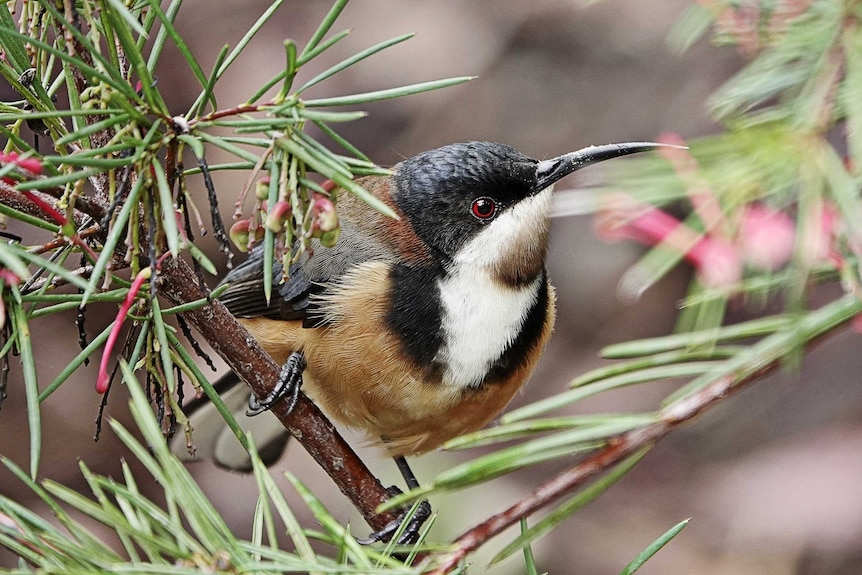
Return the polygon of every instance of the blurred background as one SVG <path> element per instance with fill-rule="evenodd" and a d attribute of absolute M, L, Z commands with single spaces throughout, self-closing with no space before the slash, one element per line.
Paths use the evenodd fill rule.
<path fill-rule="evenodd" d="M 478 76 L 461 87 L 365 106 L 369 118 L 341 126 L 341 133 L 378 163 L 388 165 L 427 149 L 456 141 L 476 139 L 504 142 L 539 160 L 592 144 L 653 139 L 668 131 L 692 138 L 717 131 L 705 112 L 705 98 L 743 64 L 735 51 L 701 42 L 683 56 L 667 48 L 667 33 L 689 3 L 683 0 L 608 0 L 588 6 L 573 0 L 477 1 L 364 0 L 350 4 L 333 29 L 354 29 L 348 38 L 301 73 L 305 78 L 362 49 L 393 36 L 416 31 L 417 37 L 315 87 L 309 96 L 343 95 L 451 76 Z M 658 535 L 689 516 L 691 524 L 640 571 L 646 574 L 862 574 L 862 396 L 859 334 L 848 331 L 826 341 L 807 357 L 801 370 L 770 377 L 722 404 L 662 442 L 628 477 L 534 546 L 539 569 L 553 573 L 616 573 Z M 560 392 L 572 378 L 601 364 L 597 352 L 607 343 L 669 333 L 688 278 L 686 269 L 678 270 L 636 302 L 621 303 L 615 296 L 618 278 L 640 253 L 634 244 L 603 244 L 593 236 L 590 218 L 556 218 L 548 270 L 558 292 L 559 315 L 555 335 L 538 371 L 514 406 Z M 109 430 L 93 442 L 94 423 L 100 398 L 93 390 L 97 366 L 90 365 L 43 404 L 43 476 L 85 490 L 76 462 L 83 461 L 94 471 L 119 477 L 123 448 Z M 302 47 L 330 6 L 326 0 L 289 0 L 216 90 L 221 108 L 240 103 L 284 65 L 282 39 L 291 37 Z M 560 461 L 431 501 L 439 515 L 431 540 L 449 540 L 488 515 L 501 509 L 574 461 Z M 234 45 L 267 5 L 263 1 L 223 2 L 185 0 L 177 26 L 205 70 L 209 70 L 222 44 Z M 249 536 L 256 489 L 253 479 L 200 461 L 189 467 L 239 535 Z M 77 352 L 74 314 L 32 323 L 40 380 L 49 382 Z M 275 470 L 289 470 L 308 483 L 334 514 L 363 536 L 368 527 L 298 445 L 291 445 Z M 0 453 L 26 467 L 28 443 L 21 377 L 13 372 L 0 418 Z M 652 410 L 677 381 L 609 393 L 569 408 L 572 413 Z M 165 57 L 157 75 L 160 88 L 176 113 L 184 112 L 200 89 L 179 58 Z M 420 481 L 476 455 L 476 451 L 433 453 L 411 461 Z M 218 172 L 214 175 L 226 220 L 247 174 Z M 360 453 L 386 484 L 401 483 L 393 464 L 371 448 Z M 39 509 L 30 492 L 0 469 L 0 492 Z M 91 306 L 87 330 L 94 336 L 111 320 L 117 308 Z M 116 385 L 107 410 L 109 416 L 128 423 L 126 390 Z M 473 559 L 475 573 L 483 572 L 488 559 L 515 534 L 501 536 Z M 558 183 L 558 189 L 581 186 L 600 176 L 603 165 Z M 500 575 L 524 572 L 518 556 L 487 570 Z M 139 487 L 157 496 L 159 487 L 138 475 Z M 299 511 L 303 509 L 285 480 L 279 479 Z M 14 558 L 0 550 L 0 566 L 14 564 Z"/>

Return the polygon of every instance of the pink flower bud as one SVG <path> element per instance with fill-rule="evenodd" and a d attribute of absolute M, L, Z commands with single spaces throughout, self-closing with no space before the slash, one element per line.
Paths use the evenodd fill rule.
<path fill-rule="evenodd" d="M 267 199 L 269 194 L 270 180 L 270 176 L 264 176 L 256 183 L 255 190 L 255 194 L 258 200 L 262 201 Z"/>
<path fill-rule="evenodd" d="M 335 208 L 331 200 L 324 196 L 315 194 L 312 209 L 315 219 L 315 227 L 322 232 L 329 232 L 338 228 L 339 224 Z"/>
<path fill-rule="evenodd" d="M 291 205 L 285 201 L 278 201 L 269 213 L 264 223 L 265 227 L 275 233 L 279 233 L 284 230 L 284 226 L 291 214 Z"/>
<path fill-rule="evenodd" d="M 249 236 L 249 220 L 239 220 L 232 225 L 230 229 L 229 234 L 231 240 L 238 250 L 242 252 L 248 252 Z"/>
<path fill-rule="evenodd" d="M 322 189 L 324 189 L 327 193 L 331 193 L 332 192 L 338 188 L 338 185 L 332 180 L 328 180 L 330 179 L 324 181 L 321 185 Z"/>

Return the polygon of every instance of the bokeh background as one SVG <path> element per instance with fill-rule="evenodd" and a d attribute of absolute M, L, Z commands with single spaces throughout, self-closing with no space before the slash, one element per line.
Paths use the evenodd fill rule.
<path fill-rule="evenodd" d="M 667 34 L 689 3 L 683 0 L 609 0 L 589 5 L 571 0 L 534 0 L 530 2 L 436 0 L 355 0 L 334 27 L 354 29 L 348 38 L 301 74 L 307 78 L 336 61 L 387 38 L 413 31 L 417 37 L 314 88 L 315 96 L 341 95 L 456 75 L 478 76 L 473 82 L 447 90 L 366 106 L 369 118 L 342 127 L 341 133 L 384 166 L 438 145 L 474 138 L 505 142 L 536 158 L 550 157 L 591 144 L 650 139 L 671 131 L 690 139 L 717 131 L 704 109 L 708 95 L 743 64 L 735 51 L 701 42 L 682 55 L 667 47 Z M 772 376 L 727 401 L 661 443 L 629 476 L 533 547 L 541 570 L 556 573 L 616 573 L 646 545 L 678 521 L 691 516 L 690 526 L 641 570 L 646 574 L 849 574 L 862 572 L 862 370 L 859 335 L 849 330 L 825 342 L 806 358 L 801 370 Z M 515 406 L 562 391 L 571 378 L 601 364 L 597 350 L 612 342 L 669 333 L 689 275 L 681 268 L 636 302 L 621 303 L 614 294 L 621 274 L 641 253 L 635 245 L 604 245 L 593 236 L 589 217 L 555 219 L 549 270 L 560 297 L 557 330 L 539 370 Z M 43 477 L 81 488 L 78 460 L 101 473 L 118 476 L 124 449 L 108 430 L 97 443 L 92 440 L 99 398 L 94 391 L 96 366 L 90 365 L 43 404 Z M 302 46 L 330 6 L 325 0 L 288 0 L 216 91 L 222 108 L 241 102 L 283 65 L 282 39 L 290 37 Z M 432 538 L 448 540 L 488 515 L 504 507 L 573 461 L 559 461 L 431 501 L 439 515 Z M 224 43 L 234 45 L 266 6 L 262 1 L 185 0 L 177 25 L 206 71 Z M 224 471 L 203 460 L 189 467 L 239 534 L 249 535 L 256 488 L 251 477 Z M 73 314 L 32 323 L 40 380 L 48 382 L 77 352 Z M 289 469 L 308 483 L 334 514 L 364 534 L 367 527 L 298 445 L 292 445 L 275 470 Z M 0 453 L 26 466 L 28 445 L 21 378 L 13 372 L 0 418 Z M 571 413 L 651 409 L 676 383 L 670 382 L 603 395 L 570 408 Z M 159 87 L 176 113 L 186 110 L 198 93 L 196 82 L 179 58 L 167 54 L 158 73 Z M 435 453 L 413 460 L 414 470 L 425 479 L 477 453 Z M 216 173 L 216 182 L 226 218 L 246 174 Z M 387 483 L 399 483 L 393 464 L 373 450 L 363 449 L 362 456 Z M 4 470 L 0 470 L 0 492 L 40 509 L 32 496 Z M 108 416 L 127 422 L 126 391 L 118 387 L 112 393 Z M 474 573 L 484 572 L 487 561 L 514 533 L 499 538 L 474 558 Z M 91 307 L 87 330 L 95 336 L 116 311 Z M 518 556 L 487 571 L 500 575 L 523 572 L 523 561 Z M 558 184 L 559 189 L 581 185 L 602 172 L 600 166 Z M 139 485 L 156 496 L 159 487 L 140 474 Z M 0 566 L 13 564 L 14 558 L 0 550 Z"/>

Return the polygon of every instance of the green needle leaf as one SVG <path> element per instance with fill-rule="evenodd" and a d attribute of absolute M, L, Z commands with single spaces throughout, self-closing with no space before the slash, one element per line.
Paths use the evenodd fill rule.
<path fill-rule="evenodd" d="M 202 69 L 187 44 L 174 27 L 173 22 L 182 3 L 181 0 L 174 0 L 169 7 L 167 13 L 162 10 L 158 0 L 149 0 L 150 9 L 157 15 L 161 25 L 147 63 L 147 67 L 151 74 L 155 71 L 156 65 L 167 36 L 169 36 L 201 85 L 206 86 L 208 81 Z"/>
<path fill-rule="evenodd" d="M 244 35 L 236 46 L 224 60 L 221 66 L 216 67 L 216 78 L 220 78 L 233 63 L 245 50 L 248 44 L 257 34 L 263 26 L 281 6 L 285 0 L 274 0 L 267 9 L 255 22 Z"/>
<path fill-rule="evenodd" d="M 429 91 L 436 90 L 461 84 L 471 80 L 476 77 L 457 77 L 420 83 L 393 88 L 345 96 L 315 99 L 305 101 L 305 105 L 309 107 L 340 106 L 355 105 L 407 96 Z"/>
<path fill-rule="evenodd" d="M 321 23 L 308 42 L 299 57 L 299 62 L 302 63 L 306 62 L 308 53 L 315 49 L 324 37 L 330 30 L 334 23 L 346 6 L 349 0 L 337 0 L 324 18 Z"/>
<path fill-rule="evenodd" d="M 651 558 L 672 539 L 688 525 L 691 519 L 687 519 L 678 523 L 658 538 L 621 571 L 619 575 L 632 575 L 647 561 Z"/>
<path fill-rule="evenodd" d="M 300 94 L 309 88 L 331 77 L 349 67 L 385 49 L 403 42 L 413 37 L 416 34 L 405 34 L 380 43 L 371 47 L 352 56 L 322 72 L 305 83 L 295 93 Z"/>
<path fill-rule="evenodd" d="M 135 16 L 131 14 L 122 0 L 107 0 L 110 6 L 112 11 L 116 12 L 129 27 L 141 36 L 146 37 L 147 33 Z"/>
<path fill-rule="evenodd" d="M 14 328 L 18 352 L 20 356 L 27 407 L 28 426 L 30 433 L 30 478 L 35 479 L 38 474 L 41 452 L 41 415 L 39 400 L 39 394 L 35 362 L 29 328 L 25 312 L 20 302 L 20 294 L 15 286 L 11 286 L 14 301 L 8 303 L 10 317 L 14 323 Z"/>
<path fill-rule="evenodd" d="M 178 257 L 180 246 L 180 235 L 177 222 L 172 191 L 168 182 L 163 168 L 157 158 L 153 158 L 152 162 L 152 166 L 158 192 L 162 228 L 169 251 L 174 258 Z"/>

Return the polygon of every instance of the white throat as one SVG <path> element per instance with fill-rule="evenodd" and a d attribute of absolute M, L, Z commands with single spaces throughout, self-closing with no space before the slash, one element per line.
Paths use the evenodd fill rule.
<path fill-rule="evenodd" d="M 507 254 L 507 246 L 546 223 L 551 211 L 551 188 L 523 200 L 499 216 L 466 244 L 454 259 L 447 275 L 438 281 L 442 308 L 442 329 L 444 340 L 435 359 L 444 365 L 443 383 L 461 388 L 474 387 L 480 384 L 493 364 L 518 336 L 530 310 L 535 304 L 544 280 L 541 275 L 525 285 L 515 287 L 502 282 L 494 274 L 495 265 Z"/>

